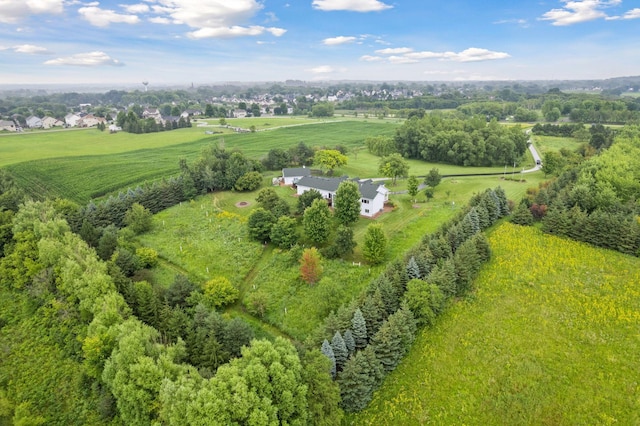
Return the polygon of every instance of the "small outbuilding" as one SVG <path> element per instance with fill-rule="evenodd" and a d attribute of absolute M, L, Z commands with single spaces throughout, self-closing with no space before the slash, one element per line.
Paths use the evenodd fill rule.
<path fill-rule="evenodd" d="M 304 167 L 300 168 L 286 168 L 282 169 L 282 173 L 283 179 L 285 185 L 295 185 L 302 178 L 311 176 L 311 169 Z"/>

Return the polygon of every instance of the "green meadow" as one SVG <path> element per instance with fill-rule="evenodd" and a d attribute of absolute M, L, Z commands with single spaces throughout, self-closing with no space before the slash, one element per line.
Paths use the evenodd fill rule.
<path fill-rule="evenodd" d="M 576 139 L 571 137 L 543 136 L 537 135 L 533 137 L 534 144 L 542 156 L 546 152 L 557 152 L 564 148 L 571 150 L 576 150 L 582 143 Z"/>
<path fill-rule="evenodd" d="M 410 352 L 397 369 L 389 375 L 366 410 L 349 418 L 348 423 L 356 425 L 493 424 L 515 425 L 640 424 L 640 389 L 638 385 L 638 365 L 640 314 L 640 259 L 543 234 L 534 228 L 503 223 L 488 236 L 494 255 L 475 281 L 475 290 L 468 298 L 454 302 L 432 328 L 422 329 Z"/>

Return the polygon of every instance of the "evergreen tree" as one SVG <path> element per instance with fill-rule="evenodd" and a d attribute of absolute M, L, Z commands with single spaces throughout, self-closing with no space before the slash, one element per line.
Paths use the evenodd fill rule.
<path fill-rule="evenodd" d="M 322 344 L 321 351 L 329 360 L 331 362 L 329 371 L 331 376 L 335 378 L 337 368 L 335 355 L 332 347 L 330 343 L 325 339 Z"/>
<path fill-rule="evenodd" d="M 331 343 L 331 347 L 333 351 L 336 364 L 337 371 L 341 371 L 344 365 L 348 358 L 349 353 L 344 340 L 342 336 L 337 330 L 332 339 Z"/>
<path fill-rule="evenodd" d="M 400 361 L 404 351 L 401 345 L 401 331 L 397 326 L 397 322 L 392 323 L 388 320 L 383 323 L 381 327 L 371 340 L 371 346 L 385 371 L 389 372 L 393 370 Z"/>
<path fill-rule="evenodd" d="M 371 348 L 367 348 L 368 350 L 360 351 L 348 359 L 342 372 L 338 376 L 337 380 L 340 386 L 342 400 L 341 405 L 346 412 L 354 412 L 359 411 L 365 408 L 371 399 L 373 392 L 381 380 L 383 373 L 382 367 L 375 357 L 375 354 Z"/>
<path fill-rule="evenodd" d="M 373 295 L 369 294 L 365 298 L 360 309 L 365 320 L 367 335 L 371 336 L 378 330 L 384 319 L 386 311 L 379 291 L 376 291 Z"/>
<path fill-rule="evenodd" d="M 349 355 L 353 354 L 354 353 L 356 348 L 355 343 L 351 329 L 347 329 L 344 334 L 344 335 L 343 339 Z"/>
<path fill-rule="evenodd" d="M 515 210 L 511 219 L 511 222 L 515 224 L 525 226 L 529 226 L 533 224 L 534 219 L 532 214 L 526 203 L 521 202 Z"/>
<path fill-rule="evenodd" d="M 455 268 L 457 280 L 457 295 L 460 296 L 469 290 L 475 277 L 480 269 L 481 262 L 474 241 L 468 240 L 461 245 L 453 257 L 453 261 Z"/>
<path fill-rule="evenodd" d="M 153 327 L 157 326 L 158 303 L 151 284 L 145 281 L 134 282 L 135 299 L 136 303 L 134 307 L 134 313 L 140 320 Z"/>
<path fill-rule="evenodd" d="M 421 278 L 421 274 L 418 265 L 414 256 L 412 256 L 409 260 L 406 267 L 407 273 L 407 275 L 410 280 L 413 279 L 417 279 Z"/>
<path fill-rule="evenodd" d="M 456 295 L 456 275 L 452 259 L 448 259 L 435 266 L 429 275 L 425 280 L 426 282 L 434 284 L 438 286 L 446 297 L 450 297 Z"/>
<path fill-rule="evenodd" d="M 503 217 L 507 216 L 510 212 L 509 209 L 508 200 L 505 192 L 504 189 L 499 186 L 494 190 L 494 192 L 497 197 L 499 201 L 500 211 L 500 216 Z"/>
<path fill-rule="evenodd" d="M 351 329 L 355 343 L 356 349 L 360 350 L 367 346 L 368 340 L 368 336 L 367 332 L 366 323 L 362 313 L 358 307 L 354 313 L 351 321 L 352 325 Z"/>
<path fill-rule="evenodd" d="M 476 247 L 476 251 L 478 255 L 480 262 L 483 263 L 489 261 L 491 257 L 491 249 L 488 241 L 486 237 L 483 233 L 477 233 L 472 239 L 472 240 Z"/>

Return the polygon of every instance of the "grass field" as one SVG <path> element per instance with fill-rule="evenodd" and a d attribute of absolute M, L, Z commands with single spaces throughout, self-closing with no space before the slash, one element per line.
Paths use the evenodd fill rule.
<path fill-rule="evenodd" d="M 576 139 L 571 137 L 567 137 L 545 136 L 535 135 L 533 139 L 535 145 L 540 154 L 542 155 L 546 152 L 558 152 L 561 148 L 566 148 L 572 151 L 578 148 L 582 144 Z"/>
<path fill-rule="evenodd" d="M 360 425 L 481 424 L 529 425 L 624 424 L 640 424 L 640 388 L 638 384 L 638 365 L 640 314 L 640 259 L 543 234 L 536 229 L 504 223 L 489 236 L 494 256 L 475 281 L 476 291 L 465 300 L 459 301 L 449 308 L 432 329 L 422 329 L 407 358 L 389 375 L 367 410 L 349 418 L 347 423 Z"/>

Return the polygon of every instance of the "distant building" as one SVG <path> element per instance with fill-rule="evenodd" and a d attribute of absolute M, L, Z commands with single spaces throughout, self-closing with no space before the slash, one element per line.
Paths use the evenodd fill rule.
<path fill-rule="evenodd" d="M 13 132 L 17 131 L 17 128 L 13 120 L 0 120 L 0 131 L 5 130 L 3 131 L 8 131 Z"/>
<path fill-rule="evenodd" d="M 26 120 L 26 123 L 27 127 L 32 128 L 42 128 L 43 124 L 42 119 L 38 118 L 40 117 L 35 116 L 31 115 L 33 116 L 29 116 Z"/>

